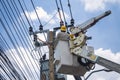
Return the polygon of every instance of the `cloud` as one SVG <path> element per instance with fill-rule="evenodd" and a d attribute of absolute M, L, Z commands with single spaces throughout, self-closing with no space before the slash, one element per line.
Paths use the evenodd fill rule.
<path fill-rule="evenodd" d="M 120 4 L 120 0 L 81 0 L 81 2 L 84 6 L 85 11 L 90 12 L 98 11 L 103 10 L 106 8 L 107 4 L 107 3 L 116 4 Z"/>
<path fill-rule="evenodd" d="M 51 13 L 47 13 L 42 7 L 36 7 L 36 11 L 37 11 L 38 15 L 41 20 L 41 22 L 48 22 L 50 20 L 50 22 L 49 22 L 50 24 L 55 24 L 56 23 L 56 20 L 59 21 L 59 16 L 56 10 Z M 34 21 L 37 20 L 37 16 L 34 9 L 34 11 L 28 12 L 28 11 L 25 11 L 25 13 L 27 16 L 28 19 L 30 19 L 30 17 L 31 17 L 32 20 Z M 65 13 L 65 16 L 67 20 L 70 17 Z M 62 17 L 63 20 L 63 15 L 60 16 Z M 60 11 L 62 13 L 62 11 Z M 54 16 L 54 19 L 53 16 Z M 29 16 L 30 15 L 30 16 Z M 52 18 L 52 19 L 51 19 Z"/>
<path fill-rule="evenodd" d="M 42 7 L 36 7 L 36 10 L 38 15 L 41 20 L 46 22 L 52 17 L 53 13 L 52 14 L 48 14 Z M 35 10 L 30 12 L 26 11 L 25 12 L 25 13 L 27 16 L 29 20 L 30 18 L 34 21 L 38 19 L 36 14 L 35 11 Z M 53 20 L 50 21 L 51 24 L 56 22 Z"/>
<path fill-rule="evenodd" d="M 112 61 L 120 64 L 120 52 L 114 53 L 109 49 L 107 50 L 103 50 L 103 48 L 99 48 L 101 49 L 95 50 L 95 54 L 97 54 L 97 55 L 105 58 Z"/>

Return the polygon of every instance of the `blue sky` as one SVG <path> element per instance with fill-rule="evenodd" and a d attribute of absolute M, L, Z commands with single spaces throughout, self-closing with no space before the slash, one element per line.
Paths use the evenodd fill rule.
<path fill-rule="evenodd" d="M 72 11 L 74 20 L 75 20 L 75 25 L 81 24 L 83 22 L 87 20 L 104 12 L 108 10 L 111 10 L 112 12 L 112 14 L 99 21 L 98 23 L 89 30 L 88 31 L 88 35 L 92 36 L 93 38 L 92 40 L 88 41 L 88 44 L 92 45 L 96 48 L 95 49 L 101 48 L 106 49 L 110 49 L 114 52 L 119 52 L 120 50 L 120 43 L 119 39 L 120 31 L 119 31 L 120 29 L 119 24 L 120 26 L 119 20 L 120 22 L 120 15 L 119 17 L 120 11 L 120 1 L 118 0 L 101 0 L 99 1 L 93 0 L 93 3 L 91 4 L 91 0 L 77 0 L 73 1 L 71 0 Z M 40 0 L 38 1 L 34 1 L 35 5 L 38 7 L 40 7 L 49 15 L 53 14 L 57 9 L 56 6 L 55 1 L 51 0 L 45 0 L 47 1 Z M 63 7 L 65 12 L 69 17 L 67 20 L 67 21 L 69 25 L 70 20 L 70 16 L 69 11 L 67 4 L 67 0 L 66 0 L 64 1 L 63 2 Z M 45 28 L 46 29 L 50 29 L 54 27 L 59 26 L 59 22 L 58 21 L 60 20 L 57 20 L 58 24 L 53 24 L 49 26 L 48 24 Z M 31 7 L 31 5 L 28 5 L 30 9 L 29 8 L 29 12 L 31 12 L 34 10 Z M 44 25 L 45 21 L 41 19 L 41 21 Z M 39 24 L 35 24 L 37 25 L 35 26 L 39 26 Z M 89 7 L 87 7 L 88 4 Z M 90 3 L 91 5 L 89 6 Z M 35 22 L 37 23 L 37 21 Z M 99 5 L 96 5 L 97 4 Z"/>
<path fill-rule="evenodd" d="M 95 47 L 95 53 L 106 58 L 109 58 L 110 56 L 110 59 L 118 63 L 120 63 L 120 24 L 120 15 L 119 17 L 120 11 L 120 0 L 70 0 L 73 17 L 75 21 L 75 25 L 78 25 L 93 17 L 94 17 L 108 10 L 112 10 L 112 14 L 111 14 L 98 22 L 98 23 L 88 30 L 87 34 L 88 36 L 92 36 L 92 40 L 87 41 L 88 45 Z M 55 0 L 33 0 L 37 11 L 43 25 L 48 22 L 51 18 L 51 17 L 55 15 L 55 16 L 48 24 L 44 26 L 44 29 L 51 29 L 59 26 L 59 18 L 57 13 L 56 15 L 57 10 L 56 3 L 55 5 Z M 30 19 L 28 15 L 27 14 L 29 14 L 30 15 L 32 20 L 35 27 L 34 28 L 33 26 L 34 30 L 38 30 L 40 24 L 39 23 L 34 10 L 30 1 L 31 0 L 24 0 L 25 2 L 27 5 L 28 10 L 29 11 L 25 10 L 28 19 Z M 69 23 L 70 25 L 70 17 L 69 10 L 67 4 L 67 0 L 62 0 L 65 13 L 68 25 Z M 27 29 L 29 29 L 29 26 L 21 9 L 19 5 L 17 0 L 14 0 L 18 5 L 20 12 L 19 16 L 15 14 L 15 17 L 16 15 L 18 22 L 21 14 L 27 25 Z M 2 26 L 0 30 L 1 33 L 8 42 L 11 47 L 12 50 L 14 50 L 14 47 L 12 46 L 10 41 L 5 31 Z M 18 37 L 13 29 L 13 27 L 8 18 L 1 4 L 0 3 L 0 8 L 3 12 L 10 26 L 9 26 L 12 30 L 16 37 L 16 38 L 18 38 Z M 106 73 L 101 73 L 100 79 L 95 79 L 98 80 L 110 80 L 111 77 L 108 75 L 107 75 L 108 77 L 105 76 Z M 120 79 L 120 75 L 114 72 L 110 74 L 112 77 L 113 73 L 115 75 L 117 75 L 111 79 L 118 80 Z M 19 46 L 16 46 L 21 48 L 24 50 L 21 44 L 19 43 Z M 0 12 L 0 18 L 4 21 L 3 17 Z M 96 75 L 91 78 L 95 78 L 99 76 L 99 74 L 96 74 Z M 101 67 L 102 66 L 98 66 L 97 69 L 100 69 Z M 13 17 L 12 11 L 9 12 L 12 14 Z M 18 40 L 16 41 L 20 42 L 19 38 Z M 23 0 L 19 0 L 22 2 Z M 11 9 L 9 8 L 8 8 L 9 10 Z M 4 25 L 7 26 L 7 24 Z M 16 21 L 15 18 L 14 20 Z M 19 26 L 18 23 L 17 25 Z M 11 33 L 10 35 L 12 36 Z M 27 46 L 26 48 L 28 49 Z M 45 52 L 47 52 L 46 50 Z M 71 77 L 70 75 L 69 77 Z M 108 78 L 109 76 L 110 78 Z M 68 80 L 70 80 L 69 78 Z M 22 4 L 23 6 L 23 3 Z M 1 23 L 0 25 L 1 26 Z M 20 30 L 20 27 L 19 28 Z M 43 36 L 42 37 L 43 39 Z"/>

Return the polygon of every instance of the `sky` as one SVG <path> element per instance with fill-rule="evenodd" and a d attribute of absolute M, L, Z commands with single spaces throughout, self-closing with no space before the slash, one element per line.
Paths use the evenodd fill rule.
<path fill-rule="evenodd" d="M 119 22 L 120 18 L 119 14 L 120 10 L 120 5 L 119 7 L 120 1 L 118 0 L 98 0 L 100 1 L 94 0 L 77 0 L 73 1 L 71 0 L 71 5 L 74 21 L 75 19 L 75 25 L 78 25 L 93 17 L 94 17 L 108 10 L 111 10 L 112 12 L 112 14 L 99 21 L 97 24 L 90 29 L 88 31 L 88 35 L 93 37 L 93 38 L 90 42 L 89 40 L 89 44 L 94 46 L 95 48 L 96 49 L 101 48 L 101 47 L 105 49 L 110 49 L 114 52 L 119 52 L 120 50 L 120 44 L 119 37 L 118 37 L 120 33 L 119 32 L 120 27 L 119 26 Z M 39 14 L 40 19 L 41 17 L 41 21 L 44 25 L 54 14 L 56 14 L 57 9 L 56 6 L 55 1 L 51 0 L 45 0 L 47 1 L 39 0 L 41 1 L 37 1 L 41 3 L 42 4 L 40 4 L 35 1 L 36 9 Z M 49 24 L 45 25 L 45 29 L 52 29 L 54 27 L 59 26 L 59 19 L 58 15 L 52 20 L 51 20 Z M 68 25 L 69 23 L 70 25 L 70 17 L 69 10 L 67 4 L 67 0 L 66 0 L 64 1 L 63 2 L 63 6 L 65 13 Z M 34 25 L 39 26 L 36 14 L 35 14 L 34 10 L 30 9 L 29 9 L 28 13 L 30 13 L 32 20 L 33 20 L 37 23 Z M 50 6 L 52 7 L 49 7 Z"/>
<path fill-rule="evenodd" d="M 120 15 L 119 17 L 120 11 L 120 0 L 70 0 L 73 17 L 75 21 L 75 25 L 78 25 L 93 17 L 94 17 L 108 10 L 111 10 L 112 13 L 108 16 L 99 21 L 99 22 L 88 30 L 87 29 L 87 34 L 88 36 L 92 36 L 92 40 L 87 41 L 88 45 L 93 46 L 95 50 L 95 54 L 96 54 L 103 57 L 120 64 L 120 36 L 119 38 L 120 32 Z M 57 12 L 57 8 L 55 2 L 55 0 L 33 0 L 35 5 L 35 8 L 42 23 L 44 27 L 44 29 L 48 29 L 52 30 L 54 27 L 58 27 L 59 25 L 59 17 Z M 119 74 L 115 72 L 105 73 L 107 72 L 100 72 L 95 74 L 94 74 L 87 80 L 120 80 L 120 74 Z M 30 0 L 25 0 L 25 2 L 27 5 L 28 10 L 25 10 L 25 12 L 27 16 L 28 19 L 30 20 L 29 14 L 30 15 L 33 22 L 34 27 L 34 31 L 38 30 L 40 25 L 34 10 L 31 4 Z M 60 0 L 62 1 L 66 19 L 68 24 L 70 24 L 70 19 L 71 19 L 69 11 L 67 4 L 67 0 Z M 3 28 L 2 29 L 1 27 L 0 32 L 6 36 L 3 36 L 7 39 L 8 39 Z M 105 68 L 101 66 L 97 64 L 95 70 Z M 20 14 L 25 20 L 25 17 L 21 9 L 20 10 Z M 68 80 L 74 80 L 72 76 L 68 75 Z M 85 74 L 85 77 L 87 77 L 87 75 L 91 72 L 89 72 Z M 18 21 L 20 18 L 18 15 L 17 17 Z M 44 40 L 42 37 L 40 35 L 40 38 Z M 27 25 L 27 28 L 29 28 L 29 25 Z M 20 47 L 21 49 L 21 45 L 16 47 Z M 16 0 L 17 5 L 18 3 L 18 1 Z M 2 7 L 1 10 L 3 10 L 4 11 Z M 4 18 L 2 17 L 0 17 L 0 18 Z M 10 27 L 12 26 L 11 24 Z M 14 30 L 13 32 L 15 33 Z M 8 42 L 9 44 L 9 39 Z M 49 20 L 49 24 L 48 22 Z M 62 17 L 63 19 L 63 16 Z M 26 22 L 27 24 L 27 21 Z"/>

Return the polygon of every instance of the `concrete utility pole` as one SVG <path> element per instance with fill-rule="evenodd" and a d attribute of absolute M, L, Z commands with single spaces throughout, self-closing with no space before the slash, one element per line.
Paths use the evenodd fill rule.
<path fill-rule="evenodd" d="M 54 57 L 54 52 L 53 47 L 54 47 L 53 43 L 54 39 L 54 35 L 52 31 L 49 31 L 48 36 L 48 41 L 50 42 L 49 49 L 49 80 L 54 80 L 55 79 L 54 76 L 54 63 L 53 65 Z"/>

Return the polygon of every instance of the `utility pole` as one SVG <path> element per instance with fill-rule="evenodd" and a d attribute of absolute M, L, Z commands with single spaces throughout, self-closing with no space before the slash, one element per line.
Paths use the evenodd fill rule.
<path fill-rule="evenodd" d="M 54 63 L 53 65 L 54 57 L 54 49 L 53 51 L 54 47 L 53 43 L 54 39 L 54 33 L 51 31 L 49 31 L 48 34 L 48 41 L 50 42 L 49 49 L 49 80 L 54 80 L 55 79 L 54 70 Z"/>
<path fill-rule="evenodd" d="M 43 80 L 65 80 L 64 76 L 56 73 L 55 71 L 55 67 L 53 61 L 54 63 L 54 42 L 56 30 L 52 31 L 47 30 L 37 31 L 33 32 L 32 28 L 31 30 L 30 28 L 29 31 L 30 35 L 33 35 L 34 39 L 34 45 L 37 47 L 44 46 L 48 46 L 49 50 L 49 59 L 47 60 L 42 59 L 42 61 L 40 58 L 41 69 L 40 73 L 41 77 L 40 79 Z M 46 42 L 42 41 L 43 43 L 38 42 L 38 40 L 36 39 L 38 39 L 36 34 L 40 34 L 38 33 L 47 33 L 47 41 Z M 61 27 L 58 27 L 54 29 L 58 29 Z M 56 76 L 57 74 L 57 78 Z"/>

